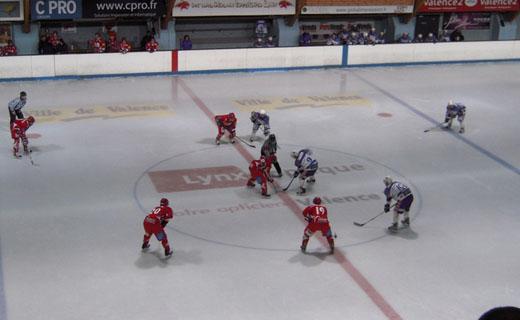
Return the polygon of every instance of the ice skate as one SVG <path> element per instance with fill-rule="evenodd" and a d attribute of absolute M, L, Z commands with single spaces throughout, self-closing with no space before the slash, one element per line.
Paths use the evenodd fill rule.
<path fill-rule="evenodd" d="M 461 133 L 461 134 L 465 132 L 465 129 L 464 128 L 460 128 L 459 133 Z"/>
<path fill-rule="evenodd" d="M 168 258 L 172 256 L 172 251 L 169 249 L 165 249 L 165 258 Z"/>
<path fill-rule="evenodd" d="M 410 226 L 410 222 L 409 218 L 406 218 L 402 220 L 401 221 L 403 227 L 408 227 Z"/>
<path fill-rule="evenodd" d="M 306 193 L 306 189 L 302 187 L 301 186 L 298 192 L 297 190 L 297 195 L 304 195 Z"/>
<path fill-rule="evenodd" d="M 394 233 L 398 231 L 398 227 L 397 223 L 393 223 L 392 225 L 388 227 L 388 229 L 389 231 Z"/>
<path fill-rule="evenodd" d="M 302 245 L 300 247 L 302 253 L 306 253 L 306 246 Z"/>
<path fill-rule="evenodd" d="M 230 142 L 233 144 L 236 142 L 235 139 L 231 139 Z"/>
<path fill-rule="evenodd" d="M 150 248 L 150 247 L 149 243 L 143 243 L 141 248 L 143 252 L 144 251 L 145 251 Z"/>
<path fill-rule="evenodd" d="M 218 139 L 215 140 L 216 145 L 220 145 L 220 140 Z"/>
<path fill-rule="evenodd" d="M 262 192 L 262 196 L 266 198 L 270 198 L 271 195 L 265 192 Z"/>
<path fill-rule="evenodd" d="M 334 246 L 332 246 L 331 248 L 330 246 L 329 254 L 333 255 L 334 253 Z"/>

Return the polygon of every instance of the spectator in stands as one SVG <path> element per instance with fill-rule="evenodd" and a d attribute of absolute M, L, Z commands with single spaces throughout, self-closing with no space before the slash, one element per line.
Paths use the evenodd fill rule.
<path fill-rule="evenodd" d="M 265 47 L 264 43 L 261 37 L 258 37 L 253 44 L 253 47 L 256 48 L 261 48 Z"/>
<path fill-rule="evenodd" d="M 54 49 L 54 53 L 59 54 L 69 53 L 68 52 L 68 47 L 63 38 L 59 38 L 55 48 Z"/>
<path fill-rule="evenodd" d="M 48 40 L 52 47 L 53 53 L 55 53 L 56 52 L 56 48 L 58 44 L 59 39 L 57 31 L 53 31 L 48 38 Z"/>
<path fill-rule="evenodd" d="M 376 38 L 376 44 L 385 44 L 386 42 L 386 38 L 384 30 L 383 32 L 382 30 Z"/>
<path fill-rule="evenodd" d="M 104 39 L 102 38 L 100 33 L 96 33 L 94 39 L 89 42 L 91 42 L 91 46 L 94 53 L 104 53 L 106 50 L 106 43 Z"/>
<path fill-rule="evenodd" d="M 259 20 L 256 22 L 255 33 L 256 37 L 259 38 L 264 38 L 266 37 L 268 33 L 268 29 L 267 24 L 265 20 Z"/>
<path fill-rule="evenodd" d="M 12 40 L 8 40 L 7 43 L 7 45 L 3 47 L 2 51 L 4 56 L 13 56 L 17 55 L 17 49 Z"/>
<path fill-rule="evenodd" d="M 450 36 L 450 41 L 464 41 L 464 37 L 459 29 L 457 29 L 453 31 Z"/>
<path fill-rule="evenodd" d="M 450 40 L 450 36 L 447 30 L 443 30 L 439 40 L 442 42 L 449 42 Z"/>
<path fill-rule="evenodd" d="M 131 46 L 127 41 L 125 37 L 123 37 L 119 46 L 119 52 L 123 54 L 125 54 L 131 51 Z"/>
<path fill-rule="evenodd" d="M 367 34 L 366 40 L 366 44 L 373 45 L 374 45 L 377 43 L 378 39 L 378 35 L 375 31 L 375 28 L 371 28 L 371 29 Z"/>
<path fill-rule="evenodd" d="M 180 44 L 181 50 L 191 50 L 192 48 L 192 42 L 189 35 L 184 35 L 184 38 L 182 39 Z"/>
<path fill-rule="evenodd" d="M 120 48 L 119 42 L 117 40 L 117 36 L 116 32 L 110 30 L 108 33 L 109 38 L 108 41 L 107 48 L 107 52 L 118 52 Z"/>
<path fill-rule="evenodd" d="M 349 44 L 351 45 L 355 45 L 362 44 L 363 42 L 362 35 L 357 32 L 353 31 L 352 31 L 349 38 Z"/>
<path fill-rule="evenodd" d="M 299 45 L 302 46 L 310 46 L 311 44 L 311 35 L 307 32 L 305 31 L 301 33 L 299 41 Z"/>
<path fill-rule="evenodd" d="M 420 32 L 413 41 L 415 43 L 423 43 L 424 41 L 423 35 Z"/>
<path fill-rule="evenodd" d="M 272 36 L 269 36 L 267 39 L 266 43 L 266 47 L 270 48 L 275 47 L 276 47 L 276 44 L 275 44 Z"/>
<path fill-rule="evenodd" d="M 142 38 L 140 45 L 141 43 L 141 48 L 142 50 L 146 50 L 146 46 L 147 44 L 152 38 L 151 32 L 149 30 L 145 33 L 147 34 Z"/>
<path fill-rule="evenodd" d="M 340 32 L 339 36 L 343 44 L 346 44 L 348 41 L 348 37 L 349 39 L 350 32 L 348 28 L 344 26 L 342 29 L 341 34 Z"/>
<path fill-rule="evenodd" d="M 339 45 L 340 43 L 340 41 L 338 35 L 335 33 L 331 34 L 327 40 L 326 45 Z"/>
<path fill-rule="evenodd" d="M 152 37 L 148 43 L 146 45 L 146 51 L 149 51 L 147 52 L 152 53 L 158 50 L 159 46 L 155 39 L 155 38 Z"/>
<path fill-rule="evenodd" d="M 397 40 L 398 43 L 411 43 L 412 41 L 412 40 L 408 33 L 407 32 L 403 32 L 402 34 Z"/>
<path fill-rule="evenodd" d="M 47 36 L 46 35 L 42 35 L 40 38 L 40 40 L 38 46 L 38 50 L 39 54 L 53 54 L 54 52 L 53 48 Z"/>
<path fill-rule="evenodd" d="M 424 41 L 424 42 L 431 43 L 436 43 L 437 41 L 437 39 L 435 35 L 431 32 L 430 31 Z"/>

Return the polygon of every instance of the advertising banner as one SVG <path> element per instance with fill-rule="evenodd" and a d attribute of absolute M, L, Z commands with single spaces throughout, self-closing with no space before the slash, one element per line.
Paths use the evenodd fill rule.
<path fill-rule="evenodd" d="M 31 0 L 31 20 L 65 20 L 78 19 L 82 17 L 82 0 Z"/>
<path fill-rule="evenodd" d="M 413 2 L 407 5 L 362 5 L 364 6 L 358 5 L 332 6 L 303 6 L 301 13 L 304 14 L 396 14 L 413 13 Z"/>
<path fill-rule="evenodd" d="M 202 16 L 227 16 L 278 15 L 291 15 L 295 14 L 295 0 L 180 0 L 175 3 L 172 14 L 175 17 Z"/>
<path fill-rule="evenodd" d="M 468 13 L 448 13 L 444 14 L 443 30 L 453 30 L 460 29 L 465 30 L 490 29 L 491 23 L 491 13 Z"/>
<path fill-rule="evenodd" d="M 519 0 L 426 0 L 424 4 L 419 8 L 418 12 L 426 13 L 443 12 L 499 12 L 516 11 L 520 10 Z"/>
<path fill-rule="evenodd" d="M 0 0 L 0 21 L 19 21 L 23 20 L 23 5 L 22 0 L 15 0 L 11 1 L 5 0 Z"/>
<path fill-rule="evenodd" d="M 152 18 L 161 16 L 166 12 L 164 0 L 85 0 L 83 3 L 83 18 L 109 18 L 118 17 L 141 18 Z"/>

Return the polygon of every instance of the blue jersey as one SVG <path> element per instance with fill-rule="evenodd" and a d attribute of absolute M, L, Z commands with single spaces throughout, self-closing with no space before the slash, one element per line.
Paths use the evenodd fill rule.
<path fill-rule="evenodd" d="M 449 104 L 446 108 L 446 118 L 453 118 L 456 116 L 457 116 L 461 117 L 465 115 L 466 108 L 463 104 L 459 103 L 455 103 L 453 104 Z"/>
<path fill-rule="evenodd" d="M 312 152 L 308 149 L 304 149 L 299 151 L 295 161 L 295 166 L 299 169 L 297 170 L 316 171 L 318 168 L 318 161 L 312 157 Z"/>
<path fill-rule="evenodd" d="M 263 125 L 265 127 L 269 127 L 269 116 L 266 114 L 262 114 L 258 112 L 253 111 L 250 118 L 253 123 L 260 126 L 261 125 Z"/>
<path fill-rule="evenodd" d="M 389 185 L 385 188 L 384 193 L 386 197 L 388 202 L 392 200 L 399 201 L 411 194 L 411 191 L 408 186 L 407 186 L 400 182 L 396 181 L 394 181 Z"/>

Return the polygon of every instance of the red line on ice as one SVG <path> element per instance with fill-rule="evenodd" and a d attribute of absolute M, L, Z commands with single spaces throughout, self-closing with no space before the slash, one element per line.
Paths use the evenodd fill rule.
<path fill-rule="evenodd" d="M 385 315 L 389 320 L 402 320 L 402 318 L 375 288 L 371 284 L 352 263 L 341 250 L 335 250 L 334 257 L 342 267 L 373 302 Z M 179 78 L 178 82 L 183 89 L 190 97 L 202 112 L 208 117 L 210 121 L 216 125 L 214 119 L 215 115 L 205 104 L 187 85 L 183 80 Z M 301 213 L 303 211 L 293 199 L 286 192 L 279 192 L 277 195 L 296 216 L 304 225 L 305 222 Z M 234 144 L 235 149 L 239 152 L 248 163 L 255 159 L 241 143 Z M 322 245 L 327 246 L 328 245 L 325 239 L 320 238 Z"/>

